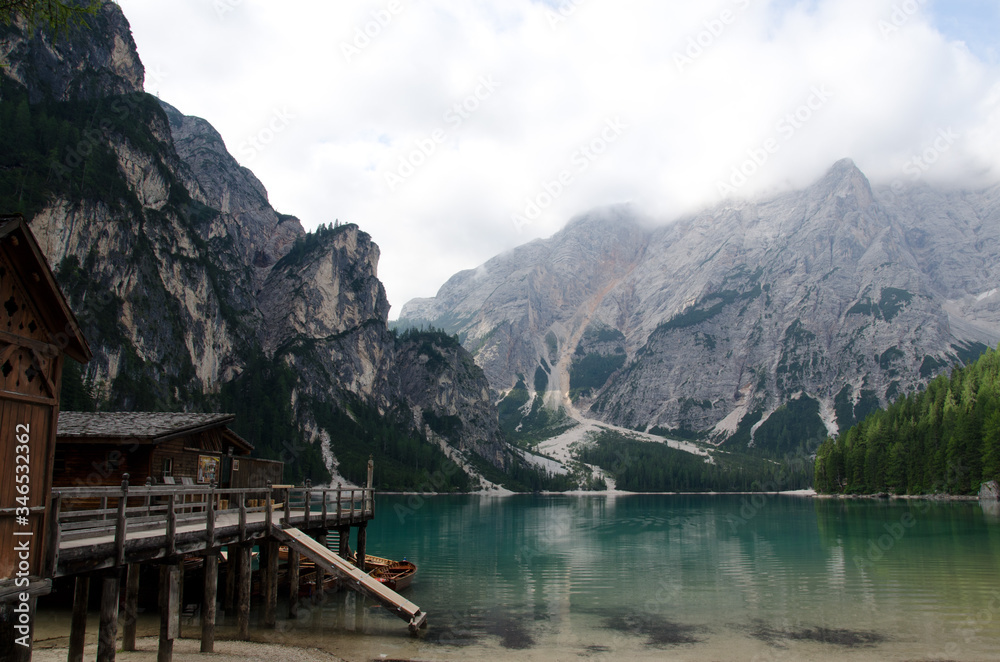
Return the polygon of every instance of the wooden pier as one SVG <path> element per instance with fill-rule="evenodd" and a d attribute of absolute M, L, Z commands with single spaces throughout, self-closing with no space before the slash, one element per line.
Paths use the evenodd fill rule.
<path fill-rule="evenodd" d="M 93 354 L 30 228 L 21 215 L 0 215 L 0 452 L 10 469 L 0 474 L 0 658 L 5 662 L 30 662 L 37 597 L 50 593 L 54 579 L 75 577 L 69 662 L 82 662 L 91 579 L 100 580 L 101 612 L 97 661 L 115 660 L 121 582 L 126 581 L 123 650 L 134 650 L 141 564 L 159 565 L 160 631 L 158 662 L 171 662 L 173 641 L 179 636 L 181 576 L 185 558 L 204 558 L 204 594 L 201 652 L 213 652 L 220 549 L 228 547 L 226 597 L 235 596 L 239 637 L 249 637 L 252 547 L 258 543 L 263 553 L 264 627 L 276 624 L 279 540 L 289 540 L 290 618 L 297 617 L 300 551 L 315 560 L 317 567 L 342 577 L 344 585 L 372 596 L 414 627 L 425 625 L 426 617 L 416 606 L 392 592 L 372 586 L 364 572 L 367 522 L 374 517 L 375 500 L 370 459 L 366 489 L 327 489 L 262 484 L 282 475 L 282 462 L 250 457 L 252 446 L 226 427 L 232 414 L 131 413 L 60 413 L 62 367 L 66 356 L 87 364 Z M 351 527 L 358 527 L 358 571 L 344 560 Z M 340 535 L 340 556 L 319 549 L 331 529 Z M 58 485 L 94 480 L 106 485 L 77 488 Z M 129 485 L 129 470 L 144 478 L 146 485 Z M 211 486 L 220 479 L 227 490 Z M 316 582 L 322 592 L 322 571 Z"/>
<path fill-rule="evenodd" d="M 160 567 L 159 591 L 161 624 L 158 662 L 171 661 L 173 642 L 179 634 L 181 570 L 185 557 L 204 558 L 204 596 L 202 612 L 202 652 L 214 651 L 215 607 L 218 601 L 218 565 L 221 547 L 227 547 L 227 576 L 234 579 L 238 637 L 248 638 L 251 588 L 251 548 L 258 544 L 262 550 L 263 626 L 276 625 L 279 544 L 289 545 L 290 616 L 297 614 L 299 563 L 301 555 L 312 559 L 319 570 L 341 577 L 344 586 L 370 597 L 404 620 L 412 631 L 426 626 L 426 615 L 415 605 L 364 573 L 367 522 L 375 516 L 375 491 L 371 488 L 345 489 L 284 486 L 222 489 L 202 486 L 130 486 L 126 478 L 121 487 L 61 488 L 52 491 L 47 544 L 48 578 L 76 577 L 69 662 L 82 660 L 89 577 L 101 578 L 101 611 L 97 662 L 111 662 L 115 655 L 121 582 L 126 578 L 123 650 L 135 650 L 135 619 L 140 565 L 154 563 Z M 319 542 L 331 530 L 338 531 L 343 548 L 353 526 L 358 528 L 357 567 Z"/>

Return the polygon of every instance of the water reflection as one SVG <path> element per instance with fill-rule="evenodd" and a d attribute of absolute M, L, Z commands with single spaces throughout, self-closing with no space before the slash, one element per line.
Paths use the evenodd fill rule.
<path fill-rule="evenodd" d="M 682 647 L 725 658 L 730 646 L 749 659 L 752 651 L 802 647 L 807 651 L 875 648 L 907 655 L 898 659 L 931 659 L 958 626 L 990 605 L 992 587 L 1000 585 L 1000 527 L 985 524 L 993 515 L 976 504 L 887 501 L 813 500 L 771 496 L 524 496 L 501 498 L 470 496 L 427 498 L 416 508 L 407 507 L 406 497 L 382 496 L 378 518 L 369 525 L 368 545 L 370 553 L 414 561 L 420 569 L 406 596 L 430 614 L 431 629 L 409 645 L 398 621 L 381 611 L 357 607 L 349 597 L 301 629 L 354 629 L 415 648 L 407 654 L 451 659 L 489 658 L 504 650 L 523 660 L 532 652 L 573 651 L 590 659 Z M 984 631 L 949 660 L 975 656 L 1000 644 L 995 628 Z M 452 658 L 441 652 L 462 650 Z"/>

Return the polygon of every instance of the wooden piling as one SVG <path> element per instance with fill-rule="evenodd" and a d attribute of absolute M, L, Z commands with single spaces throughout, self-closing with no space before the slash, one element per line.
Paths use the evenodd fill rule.
<path fill-rule="evenodd" d="M 141 565 L 134 563 L 127 566 L 125 608 L 123 627 L 123 636 L 122 651 L 136 651 L 137 614 L 138 614 L 137 606 L 139 590 L 139 582 Z"/>
<path fill-rule="evenodd" d="M 343 526 L 337 528 L 339 541 L 338 550 L 338 555 L 346 559 L 349 555 L 349 550 L 350 526 Z"/>
<path fill-rule="evenodd" d="M 201 621 L 202 631 L 200 652 L 205 653 L 214 653 L 217 592 L 218 588 L 218 559 L 216 551 L 211 551 L 205 556 L 204 575 L 204 595 Z"/>
<path fill-rule="evenodd" d="M 313 604 L 322 604 L 325 600 L 325 590 L 324 588 L 326 576 L 326 572 L 318 566 L 316 566 L 315 573 L 315 590 L 313 594 Z M 327 547 L 327 532 L 325 531 L 315 538 L 323 547 Z"/>
<path fill-rule="evenodd" d="M 31 597 L 26 603 L 14 604 L 16 602 L 0 602 L 0 658 L 6 662 L 31 662 L 33 642 L 33 633 L 36 610 L 36 598 Z M 22 612 L 22 604 L 26 605 L 27 613 Z M 27 625 L 27 633 L 21 628 Z"/>
<path fill-rule="evenodd" d="M 364 522 L 359 525 L 358 532 L 357 566 L 364 572 L 367 572 L 366 563 L 366 540 L 367 536 L 366 525 L 368 523 Z"/>
<path fill-rule="evenodd" d="M 251 590 L 251 547 L 248 543 L 235 546 L 238 553 L 238 580 L 237 615 L 238 639 L 249 640 L 249 625 Z"/>
<path fill-rule="evenodd" d="M 114 662 L 116 655 L 116 643 L 118 627 L 120 579 L 120 571 L 116 569 L 104 574 L 102 578 L 102 587 L 100 617 L 97 658 L 97 662 Z"/>
<path fill-rule="evenodd" d="M 87 611 L 89 599 L 90 577 L 86 575 L 76 576 L 74 583 L 74 596 L 69 647 L 67 662 L 82 662 L 85 643 L 87 620 Z"/>
<path fill-rule="evenodd" d="M 228 549 L 226 565 L 226 582 L 223 606 L 227 615 L 231 615 L 235 608 L 236 584 L 236 578 L 238 574 L 237 563 L 237 556 L 235 553 L 236 546 L 230 545 Z"/>
<path fill-rule="evenodd" d="M 279 552 L 279 543 L 270 537 L 262 546 L 266 551 L 266 572 L 262 573 L 262 578 L 265 582 L 264 627 L 274 627 L 276 623 L 276 618 Z"/>
<path fill-rule="evenodd" d="M 185 572 L 185 566 L 182 560 L 178 562 L 177 567 L 179 575 L 177 582 L 178 582 L 178 595 L 177 599 L 178 607 L 178 613 L 183 615 L 184 607 L 184 594 Z M 179 639 L 183 637 L 183 619 L 178 618 L 177 631 L 176 638 Z"/>
<path fill-rule="evenodd" d="M 160 567 L 160 584 L 159 588 L 160 608 L 160 629 L 157 662 L 172 662 L 174 640 L 180 636 L 180 566 L 176 563 L 165 564 Z"/>
<path fill-rule="evenodd" d="M 294 619 L 298 617 L 298 605 L 300 578 L 300 556 L 299 551 L 289 548 L 288 567 L 289 581 L 290 585 L 289 592 L 289 618 Z"/>

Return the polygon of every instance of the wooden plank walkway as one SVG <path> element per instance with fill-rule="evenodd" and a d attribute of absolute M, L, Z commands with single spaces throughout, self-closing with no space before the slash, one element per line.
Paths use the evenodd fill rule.
<path fill-rule="evenodd" d="M 317 566 L 352 583 L 354 588 L 370 597 L 407 622 L 412 632 L 427 626 L 427 615 L 416 605 L 384 585 L 349 562 L 329 550 L 314 539 L 294 527 L 275 527 L 273 535 L 293 549 L 313 560 Z"/>
<path fill-rule="evenodd" d="M 50 577 L 60 577 L 168 558 L 202 554 L 225 545 L 260 541 L 270 536 L 278 524 L 326 529 L 363 524 L 374 517 L 374 492 L 369 489 L 344 490 L 295 488 L 214 490 L 206 487 L 192 488 L 159 486 L 132 488 L 87 488 L 54 490 L 50 536 Z M 64 510 L 66 505 L 96 503 L 102 507 L 89 510 Z"/>

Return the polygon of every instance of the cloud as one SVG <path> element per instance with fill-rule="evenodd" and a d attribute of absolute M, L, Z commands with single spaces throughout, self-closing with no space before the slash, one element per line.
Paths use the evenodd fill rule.
<path fill-rule="evenodd" d="M 380 272 L 396 314 L 410 297 L 429 296 L 454 272 L 480 264 L 496 253 L 559 229 L 571 216 L 594 206 L 631 201 L 664 220 L 731 195 L 756 195 L 809 184 L 841 157 L 852 157 L 875 182 L 912 178 L 913 160 L 930 151 L 942 129 L 957 138 L 918 174 L 928 181 L 973 184 L 996 180 L 1000 148 L 1000 75 L 982 38 L 985 21 L 998 21 L 995 10 L 979 16 L 925 0 L 717 0 L 695 4 L 646 0 L 509 0 L 471 3 L 461 0 L 272 3 L 265 0 L 121 0 L 148 72 L 147 88 L 186 113 L 204 117 L 219 129 L 233 154 L 260 177 L 279 211 L 297 214 L 309 228 L 336 219 L 359 223 L 383 249 Z M 277 112 L 291 117 L 278 133 L 266 131 Z"/>

